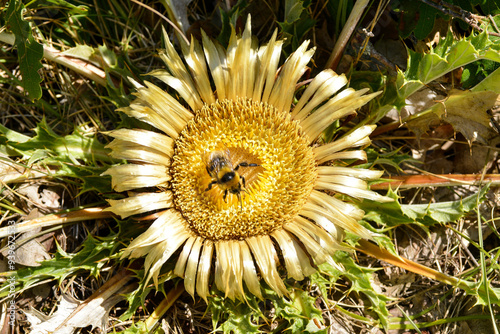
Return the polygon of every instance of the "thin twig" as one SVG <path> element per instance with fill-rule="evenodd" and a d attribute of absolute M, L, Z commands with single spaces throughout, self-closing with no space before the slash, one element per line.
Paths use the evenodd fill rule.
<path fill-rule="evenodd" d="M 419 0 L 422 2 L 438 10 L 443 13 L 452 17 L 457 18 L 463 21 L 475 29 L 481 32 L 484 30 L 478 26 L 479 21 L 485 17 L 477 15 L 471 13 L 459 7 L 441 0 Z M 490 32 L 486 32 L 490 35 L 500 37 L 500 33 Z"/>
<path fill-rule="evenodd" d="M 186 36 L 185 36 L 183 32 L 177 25 L 162 14 L 153 8 L 136 0 L 132 0 L 132 2 L 136 3 L 136 4 L 146 8 L 152 12 L 159 16 L 173 27 L 184 40 L 188 46 L 190 43 Z"/>

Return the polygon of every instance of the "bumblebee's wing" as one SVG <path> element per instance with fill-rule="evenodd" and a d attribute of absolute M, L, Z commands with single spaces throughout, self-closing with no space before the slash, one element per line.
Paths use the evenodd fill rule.
<path fill-rule="evenodd" d="M 202 160 L 206 167 L 208 167 L 210 164 L 211 158 L 211 154 L 214 152 L 209 151 L 205 151 L 202 155 Z"/>
<path fill-rule="evenodd" d="M 215 178 L 219 172 L 222 167 L 228 167 L 232 170 L 233 169 L 232 164 L 228 156 L 229 150 L 224 151 L 215 151 L 205 152 L 202 157 L 202 159 L 205 164 L 207 171 L 211 176 Z"/>
<path fill-rule="evenodd" d="M 210 151 L 206 150 L 202 155 L 202 159 L 203 161 L 206 165 L 210 165 L 215 160 L 228 160 L 228 155 L 229 151 L 224 150 Z"/>
<path fill-rule="evenodd" d="M 229 168 L 233 169 L 234 168 L 233 165 L 231 158 L 229 149 L 226 146 L 223 152 L 222 150 L 223 156 L 223 157 L 225 161 Z"/>

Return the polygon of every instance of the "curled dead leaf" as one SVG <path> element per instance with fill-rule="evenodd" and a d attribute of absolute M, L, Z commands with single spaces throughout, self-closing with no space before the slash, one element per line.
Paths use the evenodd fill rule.
<path fill-rule="evenodd" d="M 452 90 L 446 100 L 438 102 L 431 107 L 411 118 L 407 123 L 408 128 L 412 131 L 416 133 L 418 137 L 427 132 L 432 127 L 444 122 L 452 125 L 455 131 L 462 133 L 470 144 L 475 141 L 486 144 L 497 134 L 490 125 L 491 116 L 487 113 L 496 103 L 500 95 L 496 92 L 492 91 L 466 91 Z"/>

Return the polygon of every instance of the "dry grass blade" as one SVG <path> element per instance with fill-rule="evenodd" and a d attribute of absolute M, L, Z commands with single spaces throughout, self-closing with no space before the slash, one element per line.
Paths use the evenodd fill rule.
<path fill-rule="evenodd" d="M 16 225 L 16 233 L 23 233 L 32 229 L 44 227 L 52 227 L 59 226 L 61 227 L 65 224 L 84 221 L 107 218 L 113 217 L 113 213 L 104 211 L 104 208 L 89 208 L 87 209 L 83 209 L 66 213 L 54 214 L 49 215 L 22 222 Z M 0 237 L 3 238 L 10 234 L 9 227 L 0 228 Z"/>
<path fill-rule="evenodd" d="M 397 188 L 402 189 L 429 187 L 441 187 L 465 185 L 474 185 L 489 184 L 493 186 L 500 184 L 500 175 L 494 174 L 487 174 L 483 176 L 476 174 L 469 174 L 461 175 L 455 174 L 441 175 L 435 174 L 433 175 L 419 175 L 397 176 L 393 176 L 385 178 L 391 180 L 387 182 L 383 182 L 371 185 L 371 190 L 386 190 L 390 188 L 395 189 Z"/>
<path fill-rule="evenodd" d="M 360 240 L 359 243 L 360 246 L 355 249 L 369 255 L 377 259 L 391 264 L 426 277 L 454 286 L 460 287 L 460 280 L 454 277 L 449 276 L 433 269 L 422 265 L 402 257 L 398 257 L 372 243 L 365 240 Z"/>

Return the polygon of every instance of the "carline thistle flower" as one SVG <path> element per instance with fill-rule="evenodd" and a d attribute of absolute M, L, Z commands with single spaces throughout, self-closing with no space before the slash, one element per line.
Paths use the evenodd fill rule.
<path fill-rule="evenodd" d="M 202 46 L 194 39 L 189 46 L 183 44 L 181 58 L 167 37 L 165 50 L 159 53 L 168 70 L 158 70 L 150 73 L 177 92 L 179 100 L 152 83 L 136 84 L 137 98 L 123 112 L 155 127 L 159 132 L 136 129 L 120 129 L 109 132 L 114 139 L 109 145 L 112 157 L 129 160 L 128 164 L 113 166 L 103 174 L 112 175 L 112 186 L 117 192 L 128 191 L 129 197 L 119 200 L 109 200 L 109 210 L 123 218 L 152 211 L 161 211 L 148 230 L 131 242 L 123 254 L 123 258 L 145 257 L 146 281 L 152 279 L 158 286 L 158 276 L 164 263 L 176 255 L 174 274 L 184 278 L 185 289 L 193 296 L 197 294 L 206 300 L 212 283 L 229 298 L 245 299 L 246 291 L 262 299 L 261 278 L 278 294 L 288 294 L 278 269 L 285 268 L 288 276 L 299 281 L 315 272 L 316 265 L 329 261 L 335 251 L 345 249 L 341 244 L 345 229 L 363 238 L 371 238 L 370 232 L 358 223 L 365 212 L 334 194 L 343 194 L 356 199 L 391 200 L 367 189 L 366 180 L 380 178 L 382 172 L 344 166 L 342 159 L 366 159 L 365 151 L 352 149 L 370 144 L 369 135 L 375 126 L 363 126 L 348 135 L 325 145 L 316 144 L 317 138 L 332 122 L 352 114 L 379 93 L 365 94 L 367 90 L 342 89 L 347 83 L 345 76 L 326 69 L 316 76 L 293 105 L 297 82 L 304 73 L 314 52 L 305 41 L 278 69 L 282 44 L 275 32 L 267 45 L 259 47 L 252 37 L 249 17 L 243 34 L 238 37 L 233 29 L 227 50 L 203 34 Z M 217 161 L 206 161 L 209 154 L 219 157 Z M 232 171 L 231 177 L 222 177 Z"/>

